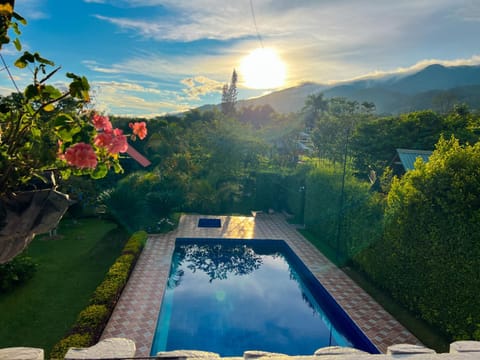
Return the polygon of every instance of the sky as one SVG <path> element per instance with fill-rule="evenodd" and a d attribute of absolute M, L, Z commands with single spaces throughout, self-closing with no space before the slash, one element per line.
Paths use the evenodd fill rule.
<path fill-rule="evenodd" d="M 49 81 L 59 86 L 66 83 L 65 73 L 70 72 L 87 77 L 92 89 L 93 107 L 106 114 L 148 117 L 183 111 L 203 105 L 220 103 L 224 84 L 230 82 L 233 69 L 239 71 L 238 98 L 244 99 L 307 82 L 330 83 L 368 76 L 411 71 L 433 63 L 448 65 L 480 65 L 480 1 L 476 0 L 67 0 L 16 0 L 15 11 L 27 19 L 28 24 L 22 27 L 21 41 L 25 51 L 37 52 L 61 66 L 61 70 Z M 282 60 L 286 80 L 272 88 L 249 89 L 245 74 L 241 73 L 242 60 L 257 48 L 271 49 Z M 0 52 L 8 65 L 17 85 L 22 88 L 32 80 L 32 71 L 16 69 L 12 64 L 19 55 L 11 44 L 3 47 Z M 3 68 L 0 72 L 0 95 L 10 94 L 15 88 Z"/>

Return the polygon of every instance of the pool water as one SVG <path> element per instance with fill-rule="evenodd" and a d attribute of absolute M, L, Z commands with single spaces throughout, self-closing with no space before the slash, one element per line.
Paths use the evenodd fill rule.
<path fill-rule="evenodd" d="M 355 347 L 371 352 L 378 351 L 346 315 L 317 281 L 312 282 L 313 276 L 283 241 L 261 240 L 257 241 L 177 239 L 169 278 L 157 324 L 151 355 L 158 352 L 182 349 L 210 351 L 226 356 L 241 356 L 245 350 L 260 350 L 295 355 L 312 355 L 317 348 L 337 345 Z"/>

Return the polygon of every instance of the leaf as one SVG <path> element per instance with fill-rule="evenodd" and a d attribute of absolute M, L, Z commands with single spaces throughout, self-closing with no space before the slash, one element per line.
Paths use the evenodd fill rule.
<path fill-rule="evenodd" d="M 51 112 L 51 111 L 55 110 L 55 106 L 53 104 L 49 104 L 45 106 L 44 105 L 43 110 L 47 112 Z"/>
<path fill-rule="evenodd" d="M 107 175 L 108 171 L 108 167 L 104 164 L 99 164 L 95 170 L 91 173 L 91 178 L 95 179 L 99 179 L 103 178 Z"/>
<path fill-rule="evenodd" d="M 69 142 L 73 140 L 73 136 L 81 131 L 81 127 L 77 126 L 73 127 L 65 126 L 61 127 L 56 127 L 58 137 L 64 142 Z"/>
<path fill-rule="evenodd" d="M 46 85 L 43 89 L 43 93 L 45 93 L 49 95 L 49 97 L 53 99 L 56 98 L 60 97 L 62 94 L 57 88 L 51 85 Z"/>
<path fill-rule="evenodd" d="M 116 174 L 123 173 L 124 171 L 123 167 L 122 167 L 118 161 L 115 161 L 113 164 L 114 171 Z"/>
<path fill-rule="evenodd" d="M 12 15 L 12 17 L 19 21 L 21 24 L 26 25 L 27 23 L 26 19 L 22 17 L 22 16 L 15 12 L 13 12 Z"/>
<path fill-rule="evenodd" d="M 30 100 L 38 96 L 39 96 L 39 94 L 38 87 L 32 84 L 31 84 L 27 86 L 25 90 L 25 95 L 28 101 L 29 100 Z"/>
<path fill-rule="evenodd" d="M 41 137 L 41 133 L 40 129 L 39 129 L 35 127 L 31 127 L 30 131 L 33 136 L 34 137 L 39 138 Z"/>
<path fill-rule="evenodd" d="M 88 92 L 90 88 L 90 86 L 86 77 L 80 77 L 72 73 L 67 73 L 66 77 L 68 77 L 74 80 L 71 82 L 69 87 L 70 93 L 73 97 L 76 97 L 88 102 L 90 99 Z"/>
<path fill-rule="evenodd" d="M 18 38 L 13 41 L 13 42 L 17 51 L 21 51 L 22 47 L 22 46 Z"/>
<path fill-rule="evenodd" d="M 55 118 L 54 122 L 54 126 L 57 127 L 61 127 L 73 122 L 73 118 L 67 114 L 61 114 Z"/>
<path fill-rule="evenodd" d="M 0 4 L 0 15 L 3 16 L 12 16 L 13 14 L 13 8 L 11 4 L 9 3 L 5 3 L 7 4 Z"/>
<path fill-rule="evenodd" d="M 29 63 L 34 63 L 35 61 L 35 56 L 30 53 L 26 51 L 25 51 L 23 55 L 15 61 L 14 65 L 20 68 L 25 68 L 28 64 Z"/>
<path fill-rule="evenodd" d="M 67 179 L 71 176 L 71 169 L 69 168 L 67 168 L 60 171 L 60 172 L 62 179 L 66 180 Z"/>
<path fill-rule="evenodd" d="M 45 64 L 53 66 L 55 65 L 53 61 L 47 59 L 40 56 L 40 55 L 37 51 L 33 56 L 36 61 L 42 64 Z"/>

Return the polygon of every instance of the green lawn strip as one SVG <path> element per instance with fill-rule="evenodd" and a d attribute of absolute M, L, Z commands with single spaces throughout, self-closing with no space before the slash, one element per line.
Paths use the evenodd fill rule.
<path fill-rule="evenodd" d="M 26 252 L 38 265 L 37 272 L 31 280 L 11 293 L 0 296 L 0 347 L 22 346 L 39 347 L 48 351 L 71 327 L 80 311 L 86 306 L 91 295 L 119 254 L 129 235 L 114 223 L 95 219 L 82 219 L 77 221 L 65 220 L 60 225 L 57 238 L 50 239 L 46 236 L 36 237 Z"/>
<path fill-rule="evenodd" d="M 439 352 L 448 352 L 450 341 L 440 333 L 433 328 L 424 321 L 416 317 L 409 311 L 400 305 L 385 292 L 379 288 L 360 272 L 353 268 L 349 267 L 345 267 L 337 261 L 335 249 L 333 249 L 328 245 L 316 238 L 315 235 L 306 230 L 299 230 L 301 234 L 331 261 L 336 265 L 342 268 L 345 273 L 373 298 L 388 312 L 398 321 L 420 340 L 424 345 Z"/>

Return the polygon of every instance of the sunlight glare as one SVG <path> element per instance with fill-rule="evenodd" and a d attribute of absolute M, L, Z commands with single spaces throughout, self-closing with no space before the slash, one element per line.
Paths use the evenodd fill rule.
<path fill-rule="evenodd" d="M 286 74 L 286 67 L 283 61 L 278 56 L 274 50 L 266 48 L 257 48 L 241 60 L 240 69 L 240 73 L 243 77 L 244 85 L 249 88 L 258 89 L 274 89 L 284 85 Z"/>

